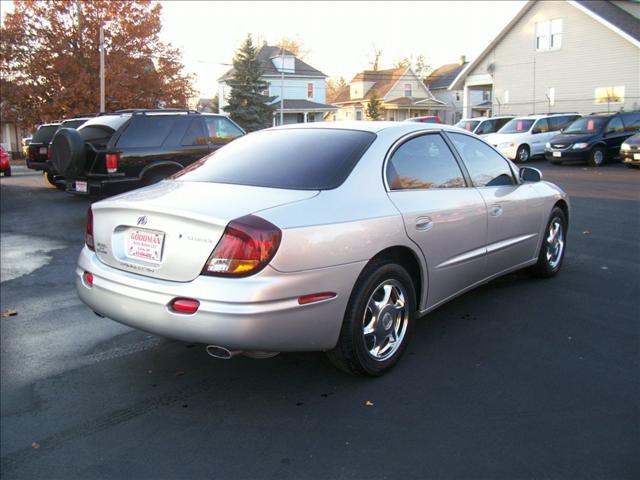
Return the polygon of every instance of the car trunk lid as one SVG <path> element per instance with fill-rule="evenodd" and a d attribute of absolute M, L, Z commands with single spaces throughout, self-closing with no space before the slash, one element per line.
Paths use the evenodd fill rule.
<path fill-rule="evenodd" d="M 93 205 L 93 231 L 96 254 L 100 261 L 114 268 L 159 279 L 184 282 L 193 280 L 200 274 L 208 258 L 221 237 L 227 224 L 232 220 L 269 208 L 307 199 L 317 195 L 317 191 L 290 190 L 237 185 L 176 181 L 169 180 L 144 189 L 130 192 Z"/>

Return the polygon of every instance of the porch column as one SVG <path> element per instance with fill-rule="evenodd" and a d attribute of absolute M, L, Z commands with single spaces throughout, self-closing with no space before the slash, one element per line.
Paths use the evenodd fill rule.
<path fill-rule="evenodd" d="M 308 117 L 308 112 L 305 111 L 304 114 L 304 123 L 307 123 Z"/>
<path fill-rule="evenodd" d="M 465 82 L 465 84 L 463 88 L 463 96 L 462 117 L 464 118 L 470 118 L 469 105 L 469 89 Z"/>

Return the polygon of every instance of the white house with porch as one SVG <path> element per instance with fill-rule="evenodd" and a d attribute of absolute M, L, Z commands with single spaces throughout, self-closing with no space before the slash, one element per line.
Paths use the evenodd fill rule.
<path fill-rule="evenodd" d="M 263 71 L 261 79 L 268 84 L 268 95 L 275 98 L 274 103 L 273 126 L 280 125 L 281 111 L 285 124 L 316 122 L 323 121 L 324 116 L 337 110 L 334 106 L 325 104 L 326 100 L 326 75 L 298 58 L 290 52 L 279 47 L 265 45 L 259 51 L 257 57 Z M 234 69 L 232 68 L 218 79 L 219 93 L 219 112 L 224 113 L 224 108 L 227 104 L 231 88 L 226 81 L 234 77 Z"/>

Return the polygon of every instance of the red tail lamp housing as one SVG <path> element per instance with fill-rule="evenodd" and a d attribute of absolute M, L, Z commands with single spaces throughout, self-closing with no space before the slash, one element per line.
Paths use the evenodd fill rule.
<path fill-rule="evenodd" d="M 304 305 L 308 304 L 322 301 L 330 299 L 336 297 L 336 293 L 332 292 L 320 292 L 322 293 L 317 293 L 300 296 L 298 299 L 298 305 Z"/>
<path fill-rule="evenodd" d="M 119 160 L 120 154 L 118 153 L 107 153 L 105 156 L 106 164 L 106 168 L 108 173 L 116 173 L 118 169 Z"/>
<path fill-rule="evenodd" d="M 266 220 L 256 216 L 250 215 L 231 221 L 227 226 L 221 238 L 204 266 L 202 274 L 210 276 L 243 277 L 255 274 L 264 268 L 271 260 L 277 251 L 280 244 L 282 233 L 280 229 Z"/>
<path fill-rule="evenodd" d="M 174 311 L 179 313 L 192 314 L 196 312 L 200 306 L 200 302 L 198 300 L 185 298 L 175 298 L 168 306 Z"/>
<path fill-rule="evenodd" d="M 49 144 L 47 150 L 47 159 L 50 160 L 52 159 L 52 146 L 53 145 Z"/>
<path fill-rule="evenodd" d="M 86 245 L 90 250 L 95 251 L 93 231 L 93 215 L 91 207 L 89 207 L 87 213 L 87 220 L 85 237 L 85 241 Z"/>
<path fill-rule="evenodd" d="M 83 278 L 87 286 L 92 287 L 93 285 L 94 277 L 92 273 L 85 271 L 83 275 Z"/>

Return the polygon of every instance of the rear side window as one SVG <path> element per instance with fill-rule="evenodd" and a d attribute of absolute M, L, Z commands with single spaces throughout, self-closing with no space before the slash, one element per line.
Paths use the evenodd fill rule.
<path fill-rule="evenodd" d="M 243 132 L 229 120 L 223 117 L 205 116 L 205 121 L 208 132 L 208 142 L 212 144 L 227 143 L 236 138 L 243 135 Z"/>
<path fill-rule="evenodd" d="M 191 121 L 181 141 L 181 146 L 202 145 L 207 145 L 207 139 L 204 131 L 202 122 L 200 118 L 195 118 L 191 120 Z"/>
<path fill-rule="evenodd" d="M 176 120 L 174 116 L 156 115 L 141 115 L 134 116 L 117 142 L 117 148 L 158 147 L 162 145 L 174 126 Z"/>
<path fill-rule="evenodd" d="M 512 119 L 508 118 L 503 118 L 501 119 L 496 119 L 496 131 L 500 130 L 500 129 Z"/>
<path fill-rule="evenodd" d="M 490 147 L 481 141 L 468 135 L 453 133 L 448 133 L 450 137 L 463 160 L 471 177 L 474 187 L 514 185 L 515 183 L 512 172 L 506 160 Z"/>
<path fill-rule="evenodd" d="M 42 126 L 37 130 L 32 139 L 31 142 L 36 143 L 49 143 L 53 137 L 59 126 L 57 125 L 50 125 L 46 126 Z"/>
<path fill-rule="evenodd" d="M 452 153 L 440 135 L 436 134 L 428 134 L 408 140 L 397 149 L 387 163 L 386 172 L 387 182 L 391 190 L 450 188 L 458 188 L 466 186 L 462 173 Z"/>
<path fill-rule="evenodd" d="M 640 131 L 640 113 L 634 113 L 626 113 L 622 114 L 622 118 L 624 125 L 626 131 L 635 132 Z"/>
<path fill-rule="evenodd" d="M 376 137 L 374 133 L 354 130 L 330 129 L 305 129 L 264 130 L 241 137 L 175 175 L 174 178 L 184 181 L 223 183 L 303 190 L 321 190 L 335 188 L 342 184 L 358 161 Z"/>

